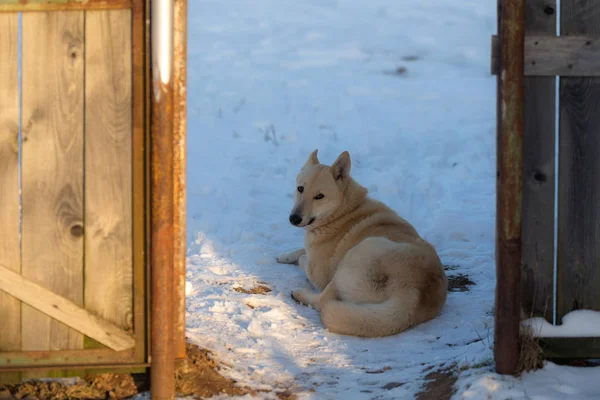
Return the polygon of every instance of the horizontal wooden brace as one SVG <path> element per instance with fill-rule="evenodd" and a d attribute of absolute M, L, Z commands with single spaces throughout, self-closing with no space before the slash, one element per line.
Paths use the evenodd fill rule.
<path fill-rule="evenodd" d="M 5 292 L 34 308 L 116 351 L 126 350 L 135 347 L 135 340 L 124 331 L 112 324 L 94 315 L 67 299 L 58 295 L 10 270 L 0 265 L 0 290 Z"/>
<path fill-rule="evenodd" d="M 150 363 L 127 363 L 123 364 L 113 363 L 106 363 L 90 364 L 83 363 L 79 364 L 51 365 L 48 366 L 31 364 L 29 365 L 19 365 L 11 367 L 0 366 L 0 373 L 5 372 L 30 371 L 50 371 L 59 369 L 62 370 L 79 370 L 83 369 L 88 370 L 105 370 L 110 369 L 114 374 L 119 372 L 114 370 L 127 370 L 150 367 Z"/>
<path fill-rule="evenodd" d="M 87 10 L 131 9 L 134 0 L 0 0 L 0 12 L 17 12 L 40 11 L 64 11 Z"/>
<path fill-rule="evenodd" d="M 544 355 L 548 359 L 596 359 L 600 358 L 600 337 L 569 337 L 553 338 L 539 338 L 539 343 Z"/>
<path fill-rule="evenodd" d="M 532 76 L 572 76 L 585 77 L 600 76 L 600 37 L 570 36 L 525 36 L 525 75 Z"/>
<path fill-rule="evenodd" d="M 527 76 L 572 76 L 587 77 L 600 76 L 600 37 L 572 36 L 525 36 L 524 73 Z M 497 75 L 500 70 L 500 41 L 497 35 L 491 36 L 490 66 L 492 75 Z"/>

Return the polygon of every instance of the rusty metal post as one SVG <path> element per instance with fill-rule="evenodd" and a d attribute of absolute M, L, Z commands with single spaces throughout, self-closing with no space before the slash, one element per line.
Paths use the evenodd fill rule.
<path fill-rule="evenodd" d="M 151 134 L 151 300 L 151 395 L 154 400 L 172 399 L 174 395 L 173 315 L 174 205 L 174 178 L 173 95 L 173 52 L 174 34 L 173 29 L 174 13 L 173 0 L 151 0 L 150 32 L 152 81 Z"/>
<path fill-rule="evenodd" d="M 185 311 L 186 299 L 185 295 L 186 265 L 186 119 L 187 70 L 186 66 L 187 56 L 187 0 L 175 0 L 174 5 L 174 135 L 174 232 L 175 236 L 174 253 L 174 302 L 173 300 L 175 358 L 181 359 L 186 357 L 185 318 Z"/>
<path fill-rule="evenodd" d="M 496 227 L 496 269 L 497 279 L 495 303 L 495 355 L 496 371 L 501 374 L 512 374 L 516 372 L 519 356 L 520 300 L 521 248 L 521 218 L 522 182 L 524 99 L 524 50 L 525 0 L 503 0 L 500 9 L 500 73 L 498 77 L 499 101 L 497 163 L 497 204 Z"/>

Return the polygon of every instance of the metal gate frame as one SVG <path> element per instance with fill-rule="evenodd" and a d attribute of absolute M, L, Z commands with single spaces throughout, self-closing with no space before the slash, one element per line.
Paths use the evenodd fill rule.
<path fill-rule="evenodd" d="M 556 1 L 532 0 L 498 0 L 498 35 L 492 38 L 492 73 L 497 75 L 497 183 L 495 333 L 494 355 L 497 373 L 512 374 L 517 373 L 521 342 L 521 319 L 540 316 L 552 319 L 546 307 L 549 300 L 556 302 L 556 319 L 575 309 L 598 309 L 600 298 L 595 295 L 600 275 L 594 267 L 599 253 L 574 252 L 575 256 L 565 257 L 569 237 L 577 237 L 587 246 L 592 233 L 581 218 L 574 223 L 571 196 L 580 201 L 583 197 L 586 201 L 583 216 L 597 218 L 591 197 L 600 191 L 594 180 L 598 165 L 580 161 L 578 152 L 559 152 L 559 173 L 566 172 L 558 181 L 558 242 L 554 259 L 554 238 L 543 230 L 554 230 L 555 211 L 548 207 L 543 211 L 534 209 L 539 199 L 554 190 L 555 134 L 561 144 L 584 147 L 589 142 L 593 154 L 598 152 L 599 141 L 574 141 L 574 137 L 597 137 L 598 119 L 592 119 L 596 108 L 586 113 L 564 112 L 585 104 L 598 108 L 600 101 L 597 95 L 600 75 L 600 59 L 597 44 L 600 32 L 594 27 L 600 15 L 600 6 L 592 0 L 563 0 L 559 11 Z M 600 354 L 600 337 L 539 337 L 534 333 L 546 358 L 597 358 Z M 584 198 L 579 187 L 568 186 L 578 174 L 590 170 L 581 180 L 586 186 L 592 180 L 594 194 Z M 559 131 L 555 132 L 555 96 L 559 96 L 560 112 Z M 541 271 L 536 269 L 538 245 L 545 246 Z M 562 11 L 560 36 L 556 36 L 556 14 Z M 555 93 L 555 76 L 561 76 L 560 92 Z M 587 84 L 594 90 L 592 97 L 591 91 L 578 90 Z M 542 148 L 533 148 L 531 143 L 541 143 L 546 141 Z M 553 294 L 553 283 L 556 288 L 556 300 Z M 557 263 L 553 272 L 553 260 Z M 594 287 L 585 280 L 590 279 Z"/>
<path fill-rule="evenodd" d="M 0 12 L 132 9 L 132 48 L 133 158 L 133 211 L 134 319 L 136 347 L 123 351 L 100 349 L 0 353 L 8 361 L 0 366 L 0 372 L 60 370 L 144 368 L 151 367 L 151 382 L 152 398 L 166 399 L 174 397 L 174 360 L 185 357 L 185 273 L 186 227 L 186 160 L 187 12 L 187 0 L 0 0 Z"/>

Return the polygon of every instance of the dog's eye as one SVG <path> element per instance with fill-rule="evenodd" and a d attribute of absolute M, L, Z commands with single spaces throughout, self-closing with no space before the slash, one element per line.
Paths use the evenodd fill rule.
<path fill-rule="evenodd" d="M 323 194 L 319 194 L 313 198 L 316 200 L 319 200 L 324 198 L 325 196 Z"/>
<path fill-rule="evenodd" d="M 298 185 L 297 190 L 299 193 L 303 193 L 304 189 L 304 188 L 303 186 L 299 186 Z"/>

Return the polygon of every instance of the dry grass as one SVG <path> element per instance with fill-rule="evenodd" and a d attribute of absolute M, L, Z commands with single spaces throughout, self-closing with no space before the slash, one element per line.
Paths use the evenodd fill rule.
<path fill-rule="evenodd" d="M 521 328 L 520 341 L 520 351 L 517 369 L 517 376 L 523 372 L 533 371 L 542 368 L 544 359 L 542 350 L 536 337 L 535 338 L 531 327 Z"/>

